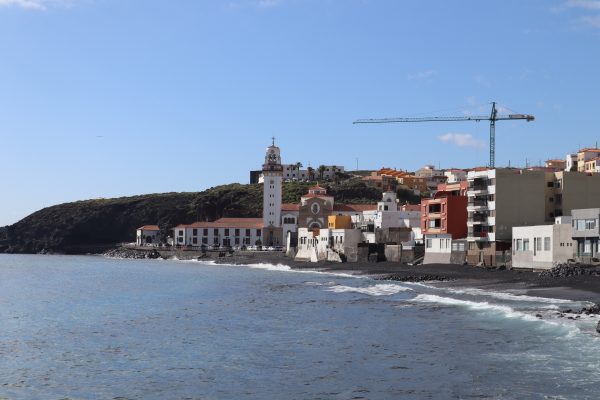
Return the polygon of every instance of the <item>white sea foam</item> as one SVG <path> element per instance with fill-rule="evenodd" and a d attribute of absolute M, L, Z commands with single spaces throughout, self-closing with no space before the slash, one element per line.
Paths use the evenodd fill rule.
<path fill-rule="evenodd" d="M 355 287 L 339 285 L 329 287 L 327 290 L 336 293 L 344 293 L 351 292 L 364 294 L 372 296 L 387 296 L 395 294 L 406 291 L 411 291 L 413 290 L 407 287 L 394 284 L 377 284 L 377 285 L 365 287 Z"/>
<path fill-rule="evenodd" d="M 474 310 L 498 312 L 509 318 L 518 318 L 530 321 L 539 321 L 535 316 L 516 310 L 509 306 L 503 305 L 493 304 L 486 302 L 479 302 L 459 299 L 428 294 L 420 294 L 411 301 L 422 303 L 433 303 L 454 306 L 459 306 Z"/>
<path fill-rule="evenodd" d="M 574 303 L 574 301 L 562 299 L 540 297 L 524 295 L 516 295 L 511 293 L 491 291 L 475 288 L 453 289 L 445 288 L 445 291 L 455 294 L 461 294 L 490 297 L 497 299 L 511 301 L 546 303 L 555 304 L 565 304 Z"/>
<path fill-rule="evenodd" d="M 319 271 L 307 269 L 294 269 L 286 265 L 282 264 L 258 263 L 256 264 L 252 264 L 240 265 L 256 269 L 260 269 L 272 271 L 287 272 L 301 273 L 314 274 L 319 274 L 339 277 L 350 278 L 364 278 L 364 277 L 356 275 L 346 273 L 342 273 L 326 271 Z"/>

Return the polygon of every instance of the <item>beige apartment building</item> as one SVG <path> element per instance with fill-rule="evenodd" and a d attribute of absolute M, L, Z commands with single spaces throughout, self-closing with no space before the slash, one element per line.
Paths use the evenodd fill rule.
<path fill-rule="evenodd" d="M 470 265 L 501 265 L 509 261 L 513 227 L 551 224 L 556 216 L 570 215 L 572 209 L 600 207 L 600 175 L 566 171 L 552 172 L 545 170 L 535 170 L 508 168 L 472 170 L 468 175 L 469 189 L 467 193 L 468 201 L 467 209 L 468 213 L 468 245 L 467 260 Z"/>

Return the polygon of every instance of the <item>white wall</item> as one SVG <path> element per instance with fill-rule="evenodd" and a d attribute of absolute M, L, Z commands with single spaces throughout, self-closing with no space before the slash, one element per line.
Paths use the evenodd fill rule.
<path fill-rule="evenodd" d="M 544 225 L 521 227 L 513 227 L 512 260 L 512 265 L 514 268 L 539 269 L 550 269 L 557 263 L 563 263 L 572 258 L 576 248 L 572 236 L 572 229 L 571 225 L 565 224 L 555 224 L 553 225 Z"/>

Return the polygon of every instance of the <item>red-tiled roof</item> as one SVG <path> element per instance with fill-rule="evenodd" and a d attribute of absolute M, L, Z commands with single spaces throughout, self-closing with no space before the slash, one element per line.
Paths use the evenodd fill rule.
<path fill-rule="evenodd" d="M 281 209 L 283 211 L 299 211 L 300 205 L 298 204 L 282 204 Z"/>
<path fill-rule="evenodd" d="M 196 222 L 190 225 L 184 227 L 197 228 L 252 228 L 261 229 L 263 226 L 263 218 L 222 218 L 212 222 Z"/>
<path fill-rule="evenodd" d="M 327 195 L 323 195 L 308 193 L 310 194 L 303 195 L 302 198 L 333 198 L 333 196 Z"/>
<path fill-rule="evenodd" d="M 585 149 L 580 149 L 579 152 L 596 152 L 600 153 L 600 149 L 596 148 L 583 148 Z"/>
<path fill-rule="evenodd" d="M 156 225 L 146 225 L 139 228 L 137 229 L 139 230 L 154 231 L 158 231 L 161 229 Z"/>
<path fill-rule="evenodd" d="M 348 212 L 356 212 L 373 211 L 377 210 L 377 205 L 361 204 L 335 204 L 333 210 L 335 212 L 343 211 Z"/>
<path fill-rule="evenodd" d="M 325 188 L 318 185 L 310 187 L 309 186 L 309 190 L 326 190 Z"/>

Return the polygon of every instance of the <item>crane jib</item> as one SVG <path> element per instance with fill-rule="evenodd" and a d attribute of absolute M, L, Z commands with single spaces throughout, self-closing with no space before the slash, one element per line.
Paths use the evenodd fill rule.
<path fill-rule="evenodd" d="M 390 123 L 421 122 L 449 122 L 472 121 L 478 122 L 483 121 L 490 121 L 490 159 L 489 168 L 495 168 L 495 121 L 502 120 L 526 120 L 527 122 L 534 121 L 535 117 L 533 115 L 523 114 L 498 115 L 497 112 L 496 103 L 493 102 L 490 116 L 479 116 L 433 117 L 392 118 L 376 119 L 362 119 L 354 121 L 353 124 L 377 124 Z"/>

